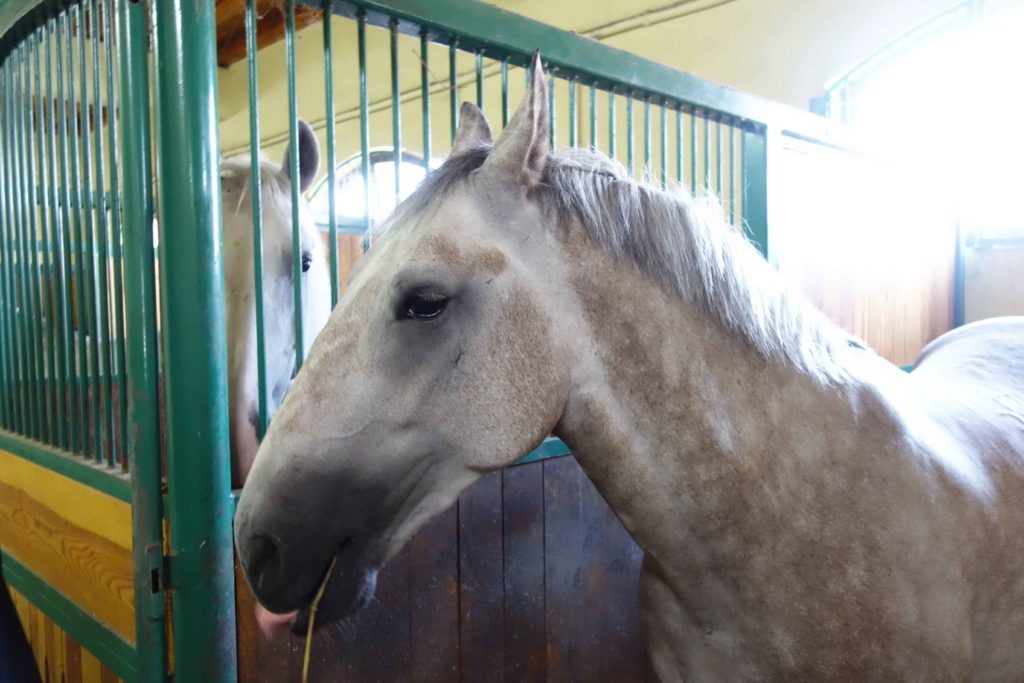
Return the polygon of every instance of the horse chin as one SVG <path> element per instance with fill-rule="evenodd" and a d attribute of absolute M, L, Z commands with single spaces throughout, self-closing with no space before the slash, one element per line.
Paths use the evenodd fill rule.
<path fill-rule="evenodd" d="M 345 553 L 346 549 L 352 550 L 347 542 L 339 548 L 336 562 L 323 596 L 316 609 L 314 629 L 318 630 L 323 627 L 346 619 L 354 615 L 367 606 L 374 597 L 377 583 L 378 569 L 374 567 L 362 566 L 355 562 L 356 553 Z M 292 631 L 297 635 L 306 635 L 312 610 L 311 604 L 299 611 L 292 625 Z"/>

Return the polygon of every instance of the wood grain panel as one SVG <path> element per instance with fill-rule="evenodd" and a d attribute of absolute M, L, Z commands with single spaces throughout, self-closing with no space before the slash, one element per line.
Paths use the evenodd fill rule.
<path fill-rule="evenodd" d="M 8 588 L 17 612 L 30 642 L 43 683 L 123 683 L 112 671 L 75 641 L 23 595 L 14 589 Z"/>
<path fill-rule="evenodd" d="M 128 504 L 16 456 L 0 451 L 0 545 L 40 577 L 131 644 L 135 641 L 131 546 L 131 510 Z"/>

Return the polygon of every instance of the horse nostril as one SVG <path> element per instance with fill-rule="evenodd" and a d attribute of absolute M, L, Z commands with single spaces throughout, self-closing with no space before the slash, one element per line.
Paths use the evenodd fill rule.
<path fill-rule="evenodd" d="M 248 574 L 254 585 L 258 585 L 264 582 L 268 575 L 273 575 L 276 571 L 280 556 L 277 544 L 269 537 L 257 534 L 251 537 L 247 549 L 248 560 L 247 565 Z"/>

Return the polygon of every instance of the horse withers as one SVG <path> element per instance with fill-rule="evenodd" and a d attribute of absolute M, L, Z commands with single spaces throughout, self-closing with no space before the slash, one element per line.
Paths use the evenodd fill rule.
<path fill-rule="evenodd" d="M 234 530 L 246 577 L 260 602 L 275 613 L 302 610 L 294 627 L 305 628 L 311 599 L 335 559 L 317 623 L 343 619 L 372 598 L 378 571 L 426 521 L 445 509 L 481 474 L 511 465 L 552 432 L 561 437 L 644 552 L 640 596 L 649 654 L 662 681 L 1024 681 L 1024 319 L 1004 319 L 960 328 L 929 345 L 908 375 L 855 341 L 787 286 L 742 237 L 692 198 L 636 183 L 604 156 L 590 151 L 549 152 L 546 85 L 536 56 L 529 93 L 493 146 L 489 127 L 478 109 L 466 104 L 452 155 L 395 213 L 381 239 L 362 262 L 272 424 L 239 501 Z"/>

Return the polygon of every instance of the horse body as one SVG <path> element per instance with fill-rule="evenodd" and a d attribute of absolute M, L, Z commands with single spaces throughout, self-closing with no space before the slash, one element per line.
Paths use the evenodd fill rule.
<path fill-rule="evenodd" d="M 345 617 L 372 597 L 377 571 L 422 524 L 445 508 L 482 473 L 512 464 L 552 431 L 565 440 L 586 472 L 644 551 L 641 596 L 650 654 L 661 680 L 1022 680 L 1024 669 L 1024 538 L 1014 532 L 1024 521 L 1024 368 L 1024 322 L 1008 321 L 958 330 L 927 348 L 917 369 L 908 376 L 864 348 L 791 291 L 741 237 L 705 217 L 694 202 L 635 184 L 606 159 L 588 151 L 547 154 L 547 97 L 538 61 L 531 89 L 503 135 L 490 147 L 490 132 L 479 110 L 464 106 L 453 156 L 396 212 L 391 227 L 361 263 L 266 437 L 239 503 L 235 533 L 245 573 L 259 601 L 278 613 L 307 607 L 332 557 L 337 559 L 317 616 L 325 622 Z"/>

